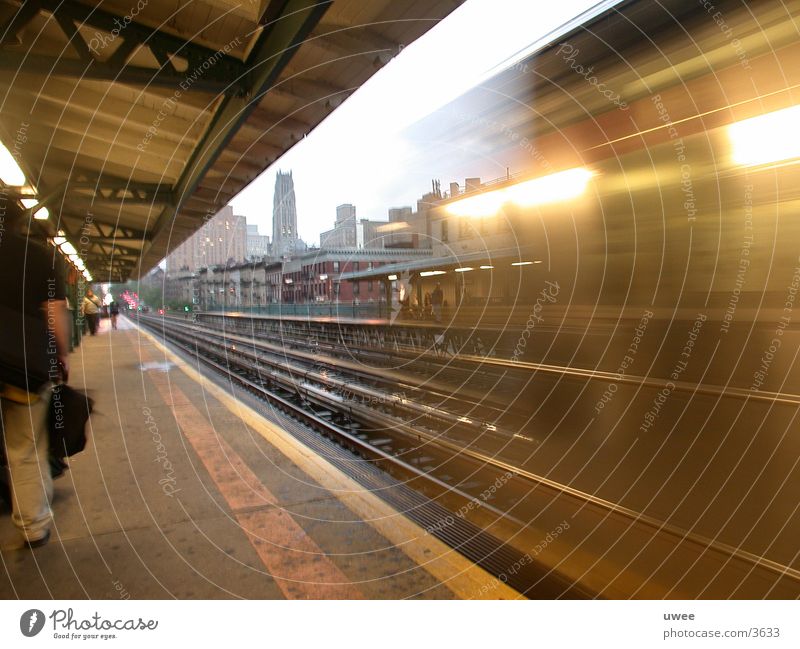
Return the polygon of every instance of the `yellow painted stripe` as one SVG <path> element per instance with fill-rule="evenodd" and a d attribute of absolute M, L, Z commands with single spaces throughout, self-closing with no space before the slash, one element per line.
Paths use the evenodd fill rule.
<path fill-rule="evenodd" d="M 277 498 L 270 492 L 229 444 L 215 432 L 208 420 L 186 397 L 179 387 L 168 382 L 166 374 L 152 374 L 150 378 L 164 400 L 169 404 L 182 433 L 192 446 L 253 546 L 270 575 L 289 599 L 362 599 L 363 595 L 324 553 L 290 514 L 280 508 Z"/>
<path fill-rule="evenodd" d="M 335 494 L 352 511 L 459 597 L 463 599 L 526 599 L 523 595 L 508 586 L 431 535 L 321 457 L 303 445 L 290 434 L 274 424 L 209 380 L 167 348 L 148 332 L 140 328 L 139 332 L 148 338 L 189 377 L 226 407 L 320 485 Z"/>

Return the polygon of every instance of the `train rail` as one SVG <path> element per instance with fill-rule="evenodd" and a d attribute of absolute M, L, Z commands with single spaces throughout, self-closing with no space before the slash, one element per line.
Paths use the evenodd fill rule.
<path fill-rule="evenodd" d="M 440 381 L 437 408 L 426 404 L 422 395 L 429 377 L 405 373 L 406 395 L 397 394 L 398 374 L 332 356 L 325 352 L 303 350 L 297 338 L 281 344 L 164 318 L 140 317 L 139 322 L 278 409 L 346 447 L 364 462 L 384 470 L 445 508 L 432 518 L 429 513 L 420 520 L 427 529 L 505 579 L 514 565 L 512 585 L 530 596 L 545 592 L 568 597 L 693 596 L 728 591 L 733 578 L 750 594 L 755 587 L 765 596 L 796 596 L 800 591 L 800 572 L 791 566 L 527 470 L 523 464 L 501 457 L 486 439 L 497 438 L 501 446 L 517 438 L 515 432 L 462 414 L 464 408 L 481 408 L 480 403 L 450 397 L 449 409 L 443 407 L 447 381 Z M 570 543 L 561 537 L 532 554 L 530 548 L 538 548 L 566 523 L 572 531 Z M 622 568 L 642 576 L 640 581 L 621 580 Z M 487 359 L 466 356 L 459 359 L 467 363 L 485 363 Z M 512 555 L 498 561 L 500 548 L 513 549 Z M 668 574 L 680 574 L 681 583 L 671 583 Z M 578 373 L 579 378 L 604 378 L 602 374 L 591 376 Z M 512 368 L 517 372 L 532 370 L 527 366 Z M 481 536 L 476 548 L 467 542 Z"/>
<path fill-rule="evenodd" d="M 451 370 L 459 367 L 473 377 L 477 371 L 492 368 L 506 373 L 517 372 L 528 375 L 532 372 L 606 383 L 610 381 L 660 390 L 668 386 L 680 392 L 800 406 L 800 394 L 782 391 L 762 390 L 757 391 L 739 386 L 682 381 L 583 367 L 568 366 L 513 359 L 513 348 L 507 344 L 502 350 L 483 341 L 489 339 L 484 328 L 455 328 L 429 323 L 417 326 L 406 324 L 392 328 L 384 321 L 349 319 L 330 328 L 331 318 L 288 319 L 289 326 L 280 325 L 280 318 L 273 316 L 256 316 L 256 320 L 270 322 L 274 327 L 254 327 L 252 315 L 230 313 L 226 314 L 200 313 L 197 323 L 214 329 L 226 331 L 230 335 L 240 334 L 260 338 L 277 334 L 283 345 L 297 348 L 311 346 L 339 358 L 358 358 L 395 365 L 405 361 L 424 362 Z M 499 333 L 490 329 L 489 334 L 497 342 L 500 338 Z M 567 334 L 585 333 L 566 329 Z M 374 327 L 375 333 L 366 333 Z"/>

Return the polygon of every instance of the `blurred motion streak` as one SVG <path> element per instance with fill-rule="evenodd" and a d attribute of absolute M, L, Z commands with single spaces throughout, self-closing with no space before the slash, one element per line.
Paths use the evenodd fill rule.
<path fill-rule="evenodd" d="M 509 187 L 495 190 L 459 200 L 448 205 L 447 210 L 453 215 L 479 218 L 496 214 L 502 207 L 509 204 L 520 207 L 528 207 L 571 199 L 582 194 L 592 174 L 588 169 L 576 168 L 522 182 Z"/>

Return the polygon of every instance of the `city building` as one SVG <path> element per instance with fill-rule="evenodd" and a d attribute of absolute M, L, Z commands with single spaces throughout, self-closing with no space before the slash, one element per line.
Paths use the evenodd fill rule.
<path fill-rule="evenodd" d="M 320 236 L 320 247 L 324 249 L 335 248 L 357 247 L 358 243 L 356 215 L 356 209 L 354 205 L 350 204 L 343 204 L 336 207 L 336 218 L 333 229 L 322 233 Z"/>
<path fill-rule="evenodd" d="M 196 232 L 166 257 L 167 274 L 172 274 L 186 271 L 195 273 L 201 268 L 209 266 L 233 264 L 245 261 L 247 254 L 247 241 L 246 218 L 240 215 L 234 215 L 232 206 L 227 205 L 210 219 Z"/>
<path fill-rule="evenodd" d="M 383 248 L 429 249 L 434 243 L 432 236 L 430 224 L 430 214 L 432 210 L 443 198 L 439 182 L 434 180 L 432 184 L 432 191 L 425 194 L 417 201 L 416 212 L 410 206 L 396 207 L 388 209 L 389 222 L 376 226 L 376 233 L 382 240 Z"/>
<path fill-rule="evenodd" d="M 198 263 L 200 267 L 234 264 L 244 261 L 246 257 L 246 217 L 233 214 L 232 206 L 226 206 L 199 231 L 200 237 L 198 248 Z"/>
<path fill-rule="evenodd" d="M 513 221 L 520 218 L 518 211 L 507 210 L 482 218 L 473 218 L 468 214 L 459 212 L 458 204 L 461 199 L 487 194 L 513 184 L 514 180 L 503 178 L 483 185 L 478 178 L 466 179 L 463 191 L 453 182 L 449 195 L 437 197 L 436 189 L 418 202 L 418 211 L 409 218 L 424 220 L 429 240 L 429 258 L 411 258 L 382 267 L 352 269 L 340 280 L 343 286 L 350 282 L 361 284 L 368 280 L 392 282 L 392 311 L 396 313 L 403 298 L 408 295 L 408 305 L 415 310 L 424 309 L 427 296 L 438 286 L 443 292 L 444 305 L 450 308 L 473 309 L 478 313 L 488 305 L 511 305 L 530 298 L 521 288 L 540 276 L 543 263 L 535 242 L 517 240 Z M 405 227 L 390 234 L 397 237 L 408 233 Z M 395 247 L 389 246 L 387 250 L 400 251 Z M 422 228 L 419 224 L 417 234 L 421 236 Z"/>
<path fill-rule="evenodd" d="M 357 248 L 364 248 L 379 249 L 384 247 L 384 237 L 381 232 L 381 227 L 386 225 L 386 221 L 372 221 L 368 219 L 357 219 L 355 206 L 351 204 L 344 204 L 337 207 L 335 224 L 333 229 L 322 233 L 320 237 L 320 249 Z"/>
<path fill-rule="evenodd" d="M 296 254 L 298 246 L 297 216 L 296 203 L 292 172 L 284 173 L 279 170 L 276 176 L 275 188 L 273 202 L 273 231 L 271 256 L 276 259 L 290 258 Z"/>
<path fill-rule="evenodd" d="M 357 226 L 357 238 L 358 246 L 362 248 L 373 249 L 379 249 L 384 248 L 385 238 L 380 229 L 388 223 L 385 221 L 372 221 L 368 219 L 361 219 Z"/>
<path fill-rule="evenodd" d="M 266 235 L 261 235 L 258 229 L 258 225 L 252 224 L 247 224 L 247 242 L 246 257 L 250 260 L 258 260 L 262 259 L 270 254 L 270 237 Z"/>
<path fill-rule="evenodd" d="M 196 250 L 197 244 L 195 240 L 198 235 L 194 234 L 187 239 L 171 252 L 166 258 L 166 270 L 169 275 L 184 272 L 193 272 L 197 267 L 197 259 Z"/>
<path fill-rule="evenodd" d="M 198 303 L 196 275 L 193 271 L 177 271 L 167 275 L 163 283 L 163 305 L 175 308 L 188 307 L 193 308 Z"/>
<path fill-rule="evenodd" d="M 290 260 L 276 261 L 265 260 L 229 266 L 220 266 L 202 269 L 192 277 L 192 289 L 182 288 L 185 292 L 194 296 L 196 305 L 202 310 L 267 308 L 271 305 L 307 305 L 336 303 L 351 304 L 385 304 L 385 290 L 382 282 L 366 279 L 362 282 L 340 282 L 340 276 L 344 273 L 376 269 L 384 265 L 430 258 L 430 251 L 342 248 L 344 249 L 311 250 Z"/>

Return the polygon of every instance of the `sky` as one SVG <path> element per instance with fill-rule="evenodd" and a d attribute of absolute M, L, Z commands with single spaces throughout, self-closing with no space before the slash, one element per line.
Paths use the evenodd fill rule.
<path fill-rule="evenodd" d="M 272 235 L 272 203 L 276 171 L 293 171 L 300 236 L 309 244 L 319 243 L 319 233 L 333 227 L 336 206 L 347 202 L 356 205 L 358 218 L 386 220 L 389 207 L 416 204 L 416 200 L 430 190 L 432 178 L 440 178 L 443 189 L 452 181 L 464 182 L 462 178 L 443 177 L 449 170 L 433 167 L 414 150 L 414 144 L 402 135 L 404 129 L 538 48 L 568 30 L 568 23 L 581 14 L 595 15 L 616 1 L 562 0 L 555 2 L 524 0 L 469 0 L 394 58 L 338 108 L 321 125 L 277 161 L 230 202 L 236 214 L 246 215 L 248 222 L 258 224 L 261 234 Z"/>

